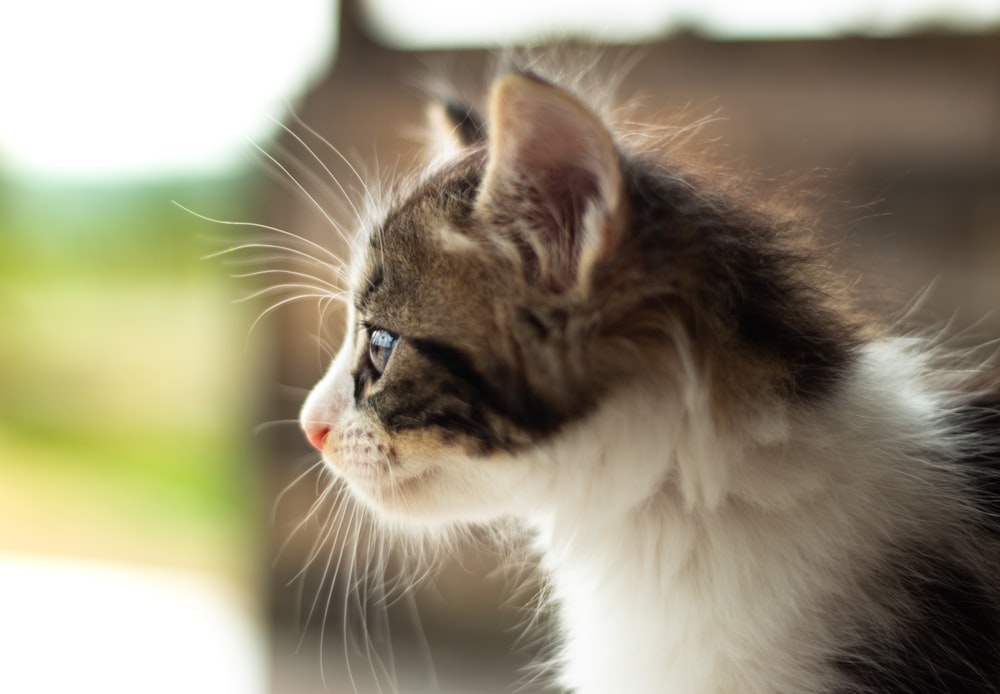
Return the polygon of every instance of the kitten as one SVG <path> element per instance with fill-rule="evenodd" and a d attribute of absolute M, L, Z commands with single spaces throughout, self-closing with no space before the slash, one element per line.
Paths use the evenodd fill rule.
<path fill-rule="evenodd" d="M 558 684 L 577 694 L 1000 693 L 1000 525 L 996 468 L 1000 460 L 1000 395 L 940 368 L 919 340 L 887 336 L 849 313 L 823 267 L 795 236 L 796 223 L 729 185 L 716 184 L 647 147 L 629 147 L 578 96 L 531 73 L 511 73 L 492 84 L 486 119 L 460 105 L 446 108 L 458 146 L 362 230 L 353 261 L 347 336 L 332 365 L 302 407 L 301 425 L 330 468 L 378 515 L 417 529 L 518 518 L 533 532 L 561 623 Z"/>

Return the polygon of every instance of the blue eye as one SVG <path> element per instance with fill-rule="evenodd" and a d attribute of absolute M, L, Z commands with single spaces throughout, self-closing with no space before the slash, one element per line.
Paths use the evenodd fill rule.
<path fill-rule="evenodd" d="M 382 374 L 386 367 L 390 358 L 392 351 L 399 337 L 383 329 L 376 329 L 371 332 L 369 340 L 369 357 L 372 367 L 377 374 Z"/>

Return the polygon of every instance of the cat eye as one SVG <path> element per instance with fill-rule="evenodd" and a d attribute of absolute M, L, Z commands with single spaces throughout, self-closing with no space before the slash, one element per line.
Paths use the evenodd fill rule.
<path fill-rule="evenodd" d="M 381 375 L 386 367 L 394 347 L 399 337 L 383 329 L 375 329 L 370 333 L 369 344 L 369 359 L 373 369 L 377 374 Z"/>

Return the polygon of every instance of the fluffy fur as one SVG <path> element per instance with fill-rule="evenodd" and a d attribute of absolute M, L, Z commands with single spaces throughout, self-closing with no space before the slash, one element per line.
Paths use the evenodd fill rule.
<path fill-rule="evenodd" d="M 532 74 L 514 72 L 493 84 L 485 118 L 468 107 L 448 103 L 440 115 L 453 126 L 450 152 L 362 229 L 352 266 L 352 300 L 344 346 L 303 407 L 301 424 L 330 467 L 376 513 L 406 526 L 430 528 L 518 517 L 533 533 L 560 617 L 562 639 L 555 672 L 561 686 L 579 694 L 751 694 L 1000 693 L 1000 550 L 996 517 L 997 402 L 988 389 L 977 394 L 934 364 L 919 341 L 881 335 L 851 316 L 820 261 L 798 241 L 797 221 L 664 156 L 630 148 L 578 96 Z"/>

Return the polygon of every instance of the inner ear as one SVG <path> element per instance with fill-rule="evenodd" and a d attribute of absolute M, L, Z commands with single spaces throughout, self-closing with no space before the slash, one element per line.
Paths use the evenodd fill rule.
<path fill-rule="evenodd" d="M 548 250 L 550 265 L 564 273 L 563 283 L 577 283 L 587 275 L 593 263 L 607 257 L 613 250 L 622 229 L 622 181 L 618 153 L 609 130 L 590 109 L 569 93 L 530 74 L 515 73 L 498 80 L 491 93 L 488 141 L 489 161 L 477 205 L 483 213 L 502 218 L 515 218 L 537 238 L 527 239 L 533 247 L 540 246 Z"/>
<path fill-rule="evenodd" d="M 486 128 L 482 117 L 474 107 L 453 98 L 443 97 L 431 105 L 429 112 L 429 120 L 433 137 L 439 148 L 454 152 L 479 144 L 486 143 Z"/>

